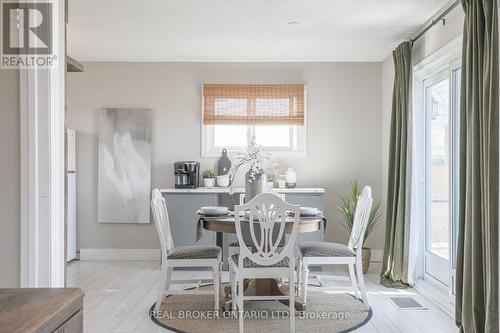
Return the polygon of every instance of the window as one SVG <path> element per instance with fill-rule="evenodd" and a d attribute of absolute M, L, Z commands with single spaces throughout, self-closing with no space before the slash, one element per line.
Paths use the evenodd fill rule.
<path fill-rule="evenodd" d="M 453 300 L 454 294 L 454 281 L 456 262 L 456 258 L 458 202 L 459 107 L 460 93 L 460 43 L 451 43 L 415 67 L 415 121 L 417 156 L 415 166 L 416 173 L 419 180 L 417 188 L 418 196 L 421 231 L 421 244 L 420 248 L 421 266 L 420 278 L 435 286 L 447 291 Z"/>
<path fill-rule="evenodd" d="M 203 88 L 202 117 L 202 156 L 219 156 L 223 148 L 227 149 L 231 153 L 245 150 L 250 139 L 255 136 L 258 143 L 264 146 L 265 150 L 276 156 L 302 156 L 306 154 L 306 133 L 305 86 L 298 84 L 266 84 L 258 85 L 226 84 L 204 84 Z"/>

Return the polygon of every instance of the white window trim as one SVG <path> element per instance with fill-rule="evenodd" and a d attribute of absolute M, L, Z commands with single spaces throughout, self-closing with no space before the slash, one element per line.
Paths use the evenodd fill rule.
<path fill-rule="evenodd" d="M 57 66 L 49 69 L 20 69 L 20 151 L 21 157 L 20 238 L 20 287 L 65 287 L 65 163 L 64 140 L 65 64 L 65 1 L 53 1 L 54 21 L 53 28 L 54 52 L 58 60 Z"/>
<path fill-rule="evenodd" d="M 459 36 L 448 43 L 436 51 L 413 66 L 413 78 L 414 82 L 421 82 L 434 73 L 442 69 L 446 68 L 448 64 L 456 60 L 461 58 L 462 46 L 462 36 Z"/>
<path fill-rule="evenodd" d="M 269 153 L 274 157 L 281 158 L 303 158 L 307 157 L 307 119 L 308 115 L 307 108 L 307 85 L 304 85 L 304 124 L 303 129 L 296 134 L 298 150 L 296 151 L 292 151 L 278 147 L 265 147 L 265 151 Z M 200 127 L 201 127 L 200 134 L 200 145 L 201 149 L 200 154 L 203 157 L 220 157 L 223 148 L 216 148 L 210 140 L 213 139 L 213 126 L 203 124 L 204 105 L 203 94 L 201 94 L 201 107 L 202 109 Z M 240 153 L 245 151 L 246 147 L 233 148 L 223 147 L 228 150 L 228 155 L 233 157 Z M 203 91 L 203 85 L 201 85 L 201 91 Z M 290 128 L 291 131 L 295 129 Z"/>
<path fill-rule="evenodd" d="M 418 255 L 416 268 L 414 274 L 415 280 L 421 280 L 425 278 L 427 283 L 437 289 L 443 290 L 444 285 L 425 273 L 424 261 L 425 259 L 425 205 L 426 177 L 425 173 L 426 167 L 426 159 L 425 155 L 426 151 L 425 136 L 425 124 L 426 120 L 425 113 L 425 105 L 423 105 L 425 90 L 425 81 L 439 72 L 445 70 L 451 70 L 456 68 L 456 64 L 460 62 L 462 47 L 462 36 L 459 36 L 417 64 L 413 66 L 414 111 L 415 145 L 415 153 L 414 168 L 417 172 L 416 179 L 416 194 L 415 207 L 417 207 L 418 213 L 415 218 L 418 225 L 420 239 L 417 240 L 418 244 Z M 450 294 L 450 301 L 454 302 L 454 297 Z M 453 267 L 450 267 L 453 279 Z M 449 265 L 452 266 L 451 260 Z"/>

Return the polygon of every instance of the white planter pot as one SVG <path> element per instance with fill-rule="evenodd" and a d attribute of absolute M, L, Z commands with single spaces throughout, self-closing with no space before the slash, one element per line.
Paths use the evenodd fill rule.
<path fill-rule="evenodd" d="M 203 178 L 204 183 L 204 187 L 215 187 L 215 178 Z"/>

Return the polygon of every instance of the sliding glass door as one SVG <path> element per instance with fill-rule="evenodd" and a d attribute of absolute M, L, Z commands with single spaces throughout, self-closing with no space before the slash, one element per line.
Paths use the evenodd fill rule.
<path fill-rule="evenodd" d="M 423 252 L 423 261 L 424 279 L 448 289 L 453 294 L 455 260 L 456 234 L 458 201 L 458 133 L 460 68 L 451 64 L 423 81 L 423 107 L 425 116 L 425 225 Z"/>
<path fill-rule="evenodd" d="M 426 144 L 426 196 L 425 241 L 425 273 L 444 284 L 449 286 L 450 266 L 449 262 L 450 228 L 450 186 L 449 182 L 450 166 L 450 126 L 449 89 L 450 83 L 447 72 L 443 72 L 425 81 L 425 87 Z"/>

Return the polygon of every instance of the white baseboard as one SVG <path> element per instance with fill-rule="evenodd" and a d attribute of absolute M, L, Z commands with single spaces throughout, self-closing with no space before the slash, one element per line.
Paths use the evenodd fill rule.
<path fill-rule="evenodd" d="M 97 249 L 85 249 L 81 248 L 80 251 L 80 260 L 160 260 L 161 255 L 159 254 L 161 253 L 160 249 Z"/>

